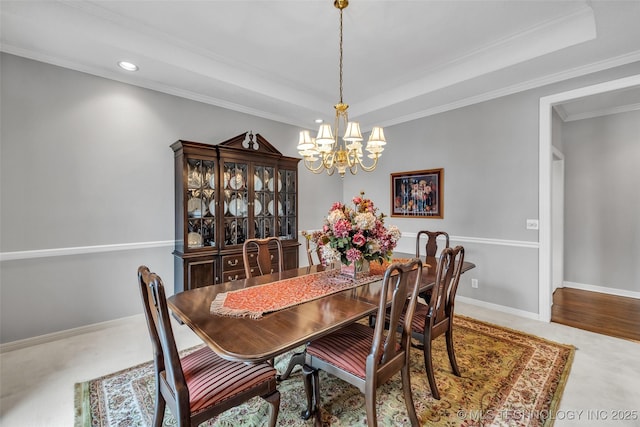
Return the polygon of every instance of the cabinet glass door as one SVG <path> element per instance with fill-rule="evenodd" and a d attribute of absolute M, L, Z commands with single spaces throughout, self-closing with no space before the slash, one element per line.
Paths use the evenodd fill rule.
<path fill-rule="evenodd" d="M 253 219 L 253 235 L 257 238 L 264 238 L 276 235 L 275 220 L 275 211 L 277 208 L 277 204 L 275 200 L 275 190 L 277 187 L 277 180 L 274 175 L 275 169 L 271 166 L 265 166 L 259 165 L 254 167 L 254 173 L 253 180 L 254 184 Z"/>
<path fill-rule="evenodd" d="M 282 188 L 278 195 L 280 208 L 279 229 L 279 236 L 285 239 L 295 239 L 298 237 L 295 234 L 297 229 L 296 224 L 296 215 L 297 211 L 296 200 L 297 175 L 296 171 L 290 170 L 280 170 L 279 172 L 282 182 Z"/>
<path fill-rule="evenodd" d="M 248 237 L 249 229 L 249 218 L 248 165 L 245 163 L 231 162 L 224 162 L 224 169 L 223 181 L 224 195 L 224 246 L 237 245 L 243 244 Z"/>
<path fill-rule="evenodd" d="M 186 248 L 193 249 L 209 246 L 216 246 L 215 236 L 216 234 L 214 216 L 215 218 L 215 162 L 212 160 L 206 160 L 194 158 L 187 158 L 187 188 L 185 193 L 187 214 L 187 225 Z"/>

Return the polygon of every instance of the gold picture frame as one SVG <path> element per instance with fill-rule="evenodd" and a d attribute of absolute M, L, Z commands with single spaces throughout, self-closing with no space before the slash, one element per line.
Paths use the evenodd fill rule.
<path fill-rule="evenodd" d="M 423 218 L 443 218 L 443 186 L 444 168 L 405 172 L 391 173 L 391 217 Z"/>

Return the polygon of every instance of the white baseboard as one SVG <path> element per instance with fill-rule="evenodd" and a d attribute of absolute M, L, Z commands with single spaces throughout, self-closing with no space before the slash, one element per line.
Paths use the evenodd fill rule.
<path fill-rule="evenodd" d="M 599 286 L 567 281 L 563 281 L 563 287 L 570 288 L 578 289 L 588 291 L 596 292 L 618 296 L 640 299 L 640 292 L 614 288 Z"/>
<path fill-rule="evenodd" d="M 459 295 L 457 295 L 456 300 L 464 303 L 498 311 L 529 319 L 536 320 L 540 320 L 538 313 L 529 312 L 522 310 L 517 309 L 510 307 L 487 302 Z"/>
<path fill-rule="evenodd" d="M 129 323 L 132 319 L 143 316 L 143 313 L 121 318 L 65 330 L 52 333 L 6 343 L 0 344 L 0 354 L 7 352 L 42 344 L 87 333 L 99 331 Z"/>

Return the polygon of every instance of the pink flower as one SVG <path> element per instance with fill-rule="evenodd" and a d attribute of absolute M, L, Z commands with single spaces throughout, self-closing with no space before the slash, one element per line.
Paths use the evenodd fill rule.
<path fill-rule="evenodd" d="M 351 229 L 351 223 L 349 220 L 345 219 L 341 219 L 336 222 L 333 227 L 333 232 L 335 236 L 339 238 L 346 237 L 348 236 Z"/>
<path fill-rule="evenodd" d="M 358 232 L 353 236 L 352 241 L 355 246 L 363 246 L 366 242 L 367 241 L 362 232 Z"/>
<path fill-rule="evenodd" d="M 359 260 L 362 256 L 362 254 L 358 249 L 352 248 L 346 251 L 346 257 L 349 262 L 353 262 Z"/>

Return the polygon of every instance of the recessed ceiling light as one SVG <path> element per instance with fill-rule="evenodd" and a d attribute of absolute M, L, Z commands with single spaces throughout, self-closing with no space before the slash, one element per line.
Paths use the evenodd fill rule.
<path fill-rule="evenodd" d="M 323 119 L 315 119 L 315 123 L 319 124 L 322 123 L 323 123 Z"/>
<path fill-rule="evenodd" d="M 139 69 L 138 66 L 130 62 L 124 61 L 120 61 L 119 63 L 118 61 L 118 66 L 123 69 L 129 71 L 136 71 Z"/>

